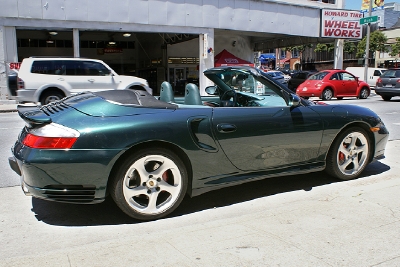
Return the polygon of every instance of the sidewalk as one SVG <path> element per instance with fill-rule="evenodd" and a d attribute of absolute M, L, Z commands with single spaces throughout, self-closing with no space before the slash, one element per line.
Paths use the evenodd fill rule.
<path fill-rule="evenodd" d="M 334 181 L 323 173 L 273 178 L 212 192 L 190 199 L 185 199 L 182 206 L 167 218 L 149 222 L 139 222 L 126 217 L 111 201 L 95 205 L 72 205 L 57 203 L 26 197 L 18 186 L 0 189 L 0 239 L 3 245 L 0 250 L 1 266 L 7 267 L 18 266 L 147 266 L 235 267 L 244 266 L 317 266 L 321 267 L 344 266 L 360 267 L 369 266 L 400 266 L 400 200 L 398 196 L 400 185 L 398 152 L 400 148 L 400 141 L 389 141 L 386 148 L 386 159 L 370 164 L 361 177 L 350 181 Z"/>
<path fill-rule="evenodd" d="M 15 100 L 0 100 L 0 113 L 11 112 L 16 112 L 17 110 L 17 104 Z"/>

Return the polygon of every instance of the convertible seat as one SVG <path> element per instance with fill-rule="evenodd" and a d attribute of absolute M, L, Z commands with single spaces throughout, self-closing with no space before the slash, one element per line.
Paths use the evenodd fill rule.
<path fill-rule="evenodd" d="M 189 105 L 202 105 L 202 102 L 199 90 L 196 84 L 188 83 L 185 88 L 184 104 Z"/>
<path fill-rule="evenodd" d="M 166 81 L 165 81 L 161 84 L 160 99 L 160 100 L 164 102 L 171 103 L 175 102 L 174 97 L 174 95 L 172 87 L 170 83 Z"/>

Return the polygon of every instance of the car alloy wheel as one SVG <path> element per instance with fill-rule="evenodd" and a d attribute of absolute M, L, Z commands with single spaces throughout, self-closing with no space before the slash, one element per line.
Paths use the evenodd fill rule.
<path fill-rule="evenodd" d="M 41 98 L 40 102 L 41 102 L 42 105 L 50 104 L 49 103 L 61 100 L 65 96 L 60 93 L 56 91 L 48 91 L 50 92 L 45 92 Z"/>
<path fill-rule="evenodd" d="M 369 90 L 368 89 L 364 87 L 364 88 L 361 89 L 359 97 L 360 99 L 364 99 L 368 98 L 369 94 Z"/>
<path fill-rule="evenodd" d="M 367 133 L 362 128 L 354 127 L 347 130 L 338 135 L 338 136 L 333 143 L 328 154 L 326 170 L 329 174 L 342 180 L 347 180 L 352 179 L 359 175 L 364 170 L 368 163 L 370 150 L 370 142 Z"/>
<path fill-rule="evenodd" d="M 325 89 L 322 93 L 322 100 L 331 100 L 333 96 L 333 91 L 330 89 L 329 88 Z"/>
<path fill-rule="evenodd" d="M 116 203 L 125 213 L 134 218 L 142 220 L 151 220 L 160 218 L 165 216 L 174 210 L 181 202 L 187 190 L 187 174 L 185 166 L 178 156 L 168 150 L 162 149 L 150 149 L 140 151 L 129 157 L 118 167 L 111 186 L 111 195 Z"/>

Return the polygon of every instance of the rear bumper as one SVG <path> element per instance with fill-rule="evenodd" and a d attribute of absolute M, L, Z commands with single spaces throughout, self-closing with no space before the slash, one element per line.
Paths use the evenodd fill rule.
<path fill-rule="evenodd" d="M 38 102 L 38 99 L 35 99 L 35 89 L 30 90 L 28 89 L 21 89 L 17 90 L 17 101 L 20 102 Z"/>
<path fill-rule="evenodd" d="M 400 88 L 390 88 L 380 87 L 376 87 L 375 89 L 375 93 L 379 95 L 392 96 L 400 96 Z"/>

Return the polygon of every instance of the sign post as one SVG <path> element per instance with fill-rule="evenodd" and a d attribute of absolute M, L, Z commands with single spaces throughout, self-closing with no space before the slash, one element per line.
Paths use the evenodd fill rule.
<path fill-rule="evenodd" d="M 368 69 L 369 59 L 370 35 L 370 23 L 368 23 L 367 28 L 366 44 L 365 59 L 364 77 L 364 81 L 367 81 L 368 79 Z M 372 0 L 370 0 L 369 7 L 369 17 L 365 18 L 366 20 L 366 21 L 371 18 L 372 8 Z M 360 18 L 360 22 L 361 24 L 361 20 Z M 376 17 L 378 16 L 373 16 Z"/>

